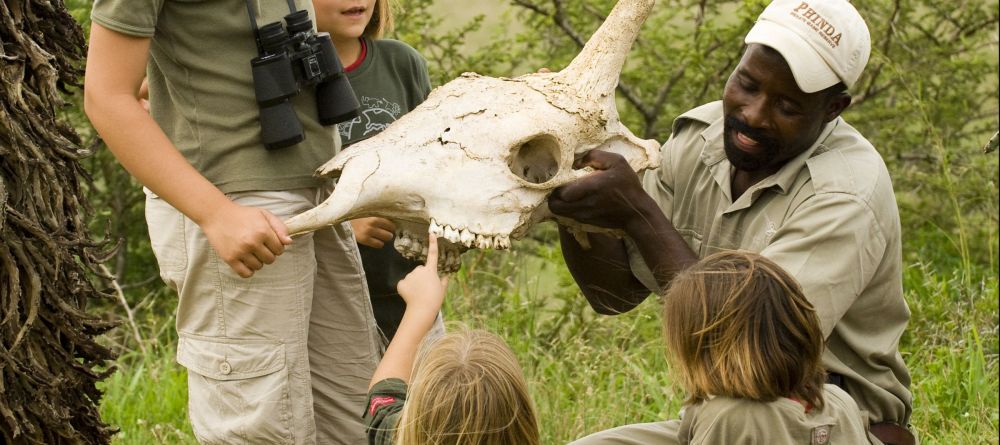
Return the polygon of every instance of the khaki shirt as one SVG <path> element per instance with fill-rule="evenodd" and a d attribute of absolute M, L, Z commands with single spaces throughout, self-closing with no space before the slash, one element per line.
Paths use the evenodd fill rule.
<path fill-rule="evenodd" d="M 837 386 L 825 385 L 823 396 L 825 405 L 822 410 L 812 409 L 808 411 L 799 402 L 785 398 L 764 402 L 724 397 L 717 397 L 682 408 L 680 419 L 658 422 L 628 425 L 596 433 L 574 441 L 570 445 L 730 445 L 741 444 L 794 445 L 883 445 L 868 431 L 868 420 L 851 397 Z"/>
<path fill-rule="evenodd" d="M 837 386 L 824 385 L 824 409 L 806 411 L 803 404 L 784 397 L 768 403 L 724 397 L 717 397 L 686 408 L 681 422 L 678 442 L 682 445 L 716 444 L 827 445 L 860 445 L 864 444 L 881 445 L 879 440 L 869 435 L 867 421 L 852 398 Z"/>
<path fill-rule="evenodd" d="M 250 62 L 258 53 L 245 0 L 95 0 L 91 17 L 93 21 L 111 30 L 131 36 L 151 38 L 147 74 L 151 115 L 188 162 L 224 193 L 266 190 L 289 190 L 320 187 L 327 182 L 312 176 L 315 170 L 335 155 L 340 146 L 340 139 L 334 126 L 323 127 L 318 121 L 315 88 L 306 88 L 290 99 L 305 135 L 304 141 L 289 147 L 268 150 L 261 143 L 260 111 L 255 98 Z M 286 1 L 252 0 L 259 27 L 280 20 L 290 12 Z M 315 18 L 311 0 L 296 0 L 297 8 L 308 10 L 310 18 Z"/>
<path fill-rule="evenodd" d="M 823 130 L 815 144 L 771 176 L 752 186 L 734 202 L 731 195 L 731 165 L 724 154 L 722 102 L 714 102 L 686 112 L 675 121 L 671 138 L 662 148 L 662 166 L 644 176 L 643 185 L 691 248 L 701 258 L 721 250 L 735 249 L 757 252 L 773 260 L 797 278 L 816 310 L 827 341 L 823 361 L 828 371 L 843 374 L 847 390 L 874 422 L 889 421 L 906 426 L 911 410 L 910 376 L 897 348 L 910 314 L 902 292 L 900 223 L 894 195 L 886 165 L 870 143 L 840 117 L 831 122 Z M 634 275 L 650 289 L 661 291 L 631 241 L 627 241 Z"/>

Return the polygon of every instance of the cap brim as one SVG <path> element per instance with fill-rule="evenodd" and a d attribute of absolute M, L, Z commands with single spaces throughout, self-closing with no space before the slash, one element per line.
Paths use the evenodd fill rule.
<path fill-rule="evenodd" d="M 822 57 L 800 36 L 790 29 L 765 19 L 760 19 L 753 27 L 745 38 L 745 43 L 749 44 L 753 43 L 765 45 L 774 49 L 779 52 L 788 64 L 798 86 L 804 93 L 811 93 L 823 90 L 841 82 L 839 78 Z"/>

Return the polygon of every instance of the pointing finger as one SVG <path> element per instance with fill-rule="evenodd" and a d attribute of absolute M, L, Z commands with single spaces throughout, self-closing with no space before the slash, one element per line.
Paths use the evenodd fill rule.
<path fill-rule="evenodd" d="M 436 272 L 438 261 L 438 238 L 434 235 L 430 233 L 428 243 L 428 250 L 426 262 L 426 266 L 429 268 L 433 268 Z"/>

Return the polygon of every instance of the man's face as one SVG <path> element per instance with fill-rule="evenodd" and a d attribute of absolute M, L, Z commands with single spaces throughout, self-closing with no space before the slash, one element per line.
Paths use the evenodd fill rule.
<path fill-rule="evenodd" d="M 768 47 L 752 43 L 746 50 L 740 62 L 726 84 L 723 97 L 724 111 L 724 146 L 727 157 L 737 169 L 750 172 L 775 172 L 788 161 L 808 149 L 816 140 L 825 124 L 839 115 L 846 103 L 842 106 L 826 90 L 813 93 L 805 93 L 800 90 L 786 62 L 779 53 Z"/>

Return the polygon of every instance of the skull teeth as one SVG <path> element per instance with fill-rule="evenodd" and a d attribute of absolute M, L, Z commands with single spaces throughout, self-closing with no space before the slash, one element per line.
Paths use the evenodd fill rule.
<path fill-rule="evenodd" d="M 490 239 L 483 235 L 477 234 L 475 238 L 475 247 L 482 249 L 490 248 L 492 244 Z"/>
<path fill-rule="evenodd" d="M 494 249 L 510 249 L 510 237 L 506 235 L 487 235 L 474 233 L 468 228 L 462 228 L 440 223 L 431 218 L 428 231 L 431 235 L 447 240 L 450 244 L 467 248 Z M 425 235 L 417 236 L 404 230 L 396 232 L 395 243 L 396 249 L 405 257 L 415 260 L 421 261 L 425 260 L 428 251 Z M 461 265 L 460 259 L 462 248 L 451 248 L 445 247 L 440 251 L 439 268 L 442 272 L 455 272 Z"/>
<path fill-rule="evenodd" d="M 444 228 L 444 233 L 443 237 L 449 241 L 456 244 L 460 242 L 460 233 L 451 226 L 446 225 Z"/>
<path fill-rule="evenodd" d="M 429 232 L 432 236 L 440 237 L 444 236 L 444 231 L 442 227 L 433 219 L 430 219 Z"/>
<path fill-rule="evenodd" d="M 477 237 L 467 229 L 462 229 L 460 233 L 460 242 L 467 247 L 472 247 Z"/>

